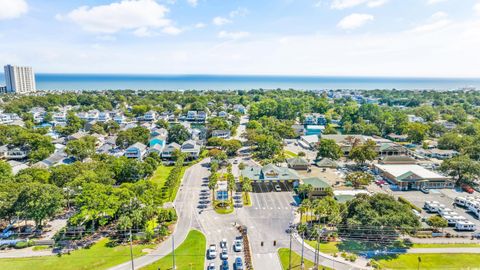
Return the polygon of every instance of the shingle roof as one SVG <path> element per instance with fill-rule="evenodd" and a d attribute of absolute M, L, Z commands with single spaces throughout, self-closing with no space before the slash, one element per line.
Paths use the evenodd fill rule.
<path fill-rule="evenodd" d="M 304 184 L 309 185 L 310 185 L 315 188 L 327 188 L 331 186 L 326 182 L 325 181 L 318 177 L 309 177 L 311 178 L 306 178 L 302 180 Z"/>
<path fill-rule="evenodd" d="M 334 168 L 338 167 L 338 164 L 333 160 L 329 158 L 323 158 L 323 159 L 317 162 L 316 164 L 318 167 L 329 168 Z"/>
<path fill-rule="evenodd" d="M 293 157 L 295 158 L 290 158 L 286 160 L 289 165 L 292 166 L 307 166 L 309 165 L 308 161 L 300 157 Z"/>

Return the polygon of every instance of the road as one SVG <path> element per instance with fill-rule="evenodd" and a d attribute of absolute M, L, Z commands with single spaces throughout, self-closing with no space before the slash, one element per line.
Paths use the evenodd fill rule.
<path fill-rule="evenodd" d="M 199 229 L 200 231 L 200 226 L 197 220 L 196 215 L 197 203 L 199 199 L 199 195 L 201 188 L 201 179 L 197 176 L 204 175 L 208 175 L 208 170 L 204 164 L 210 161 L 207 159 L 195 165 L 186 170 L 182 183 L 174 203 L 178 216 L 178 220 L 172 236 L 155 248 L 155 250 L 145 256 L 140 257 L 134 260 L 135 269 L 138 269 L 154 262 L 160 259 L 171 252 L 172 248 L 172 240 L 175 239 L 176 246 L 178 246 L 185 240 L 188 233 L 192 228 Z M 131 270 L 131 262 L 126 262 L 126 263 L 110 268 L 110 270 Z"/>

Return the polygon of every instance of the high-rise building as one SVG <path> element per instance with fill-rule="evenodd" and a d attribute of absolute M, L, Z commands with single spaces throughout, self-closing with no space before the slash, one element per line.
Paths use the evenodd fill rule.
<path fill-rule="evenodd" d="M 36 92 L 35 76 L 32 67 L 24 67 L 18 66 L 6 65 L 4 68 L 5 72 L 6 88 L 6 93 L 14 93 L 23 94 Z"/>

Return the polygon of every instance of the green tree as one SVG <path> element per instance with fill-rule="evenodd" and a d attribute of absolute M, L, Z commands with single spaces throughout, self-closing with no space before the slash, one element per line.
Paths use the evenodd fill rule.
<path fill-rule="evenodd" d="M 371 140 L 367 140 L 365 143 L 353 146 L 349 154 L 349 158 L 355 161 L 360 164 L 364 164 L 367 161 L 371 161 L 375 159 L 378 155 L 378 153 L 376 150 L 376 146 L 375 142 Z"/>
<path fill-rule="evenodd" d="M 5 162 L 7 161 L 0 160 L 0 183 L 3 182 L 10 181 L 13 176 L 12 169 L 9 163 Z"/>
<path fill-rule="evenodd" d="M 440 216 L 436 215 L 432 215 L 434 216 L 429 217 L 426 222 L 428 225 L 432 227 L 436 230 L 440 229 L 438 228 L 443 228 L 448 227 L 448 221 Z"/>
<path fill-rule="evenodd" d="M 225 150 L 228 156 L 235 156 L 237 151 L 242 147 L 242 143 L 239 140 L 233 139 L 229 140 L 225 140 L 222 145 L 222 146 Z"/>
<path fill-rule="evenodd" d="M 96 138 L 92 136 L 86 136 L 76 140 L 72 140 L 67 143 L 65 150 L 66 153 L 72 156 L 77 160 L 82 161 L 86 158 L 91 156 L 96 153 L 95 152 L 95 146 Z"/>
<path fill-rule="evenodd" d="M 319 145 L 318 148 L 317 159 L 325 158 L 329 158 L 333 160 L 338 160 L 343 154 L 342 150 L 341 149 L 334 140 L 328 139 L 320 139 Z"/>
<path fill-rule="evenodd" d="M 43 184 L 49 183 L 50 178 L 50 174 L 49 170 L 42 168 L 37 168 L 31 167 L 19 171 L 15 176 L 16 180 L 19 182 L 34 182 L 45 183 Z"/>
<path fill-rule="evenodd" d="M 429 130 L 429 126 L 421 123 L 415 122 L 411 123 L 409 123 L 406 128 L 406 132 L 409 140 L 415 143 L 421 143 L 425 138 Z"/>
<path fill-rule="evenodd" d="M 480 163 L 471 159 L 466 155 L 461 155 L 443 161 L 440 167 L 441 171 L 456 179 L 457 184 L 461 184 L 472 180 L 480 175 Z"/>
<path fill-rule="evenodd" d="M 352 172 L 354 173 L 349 173 L 346 177 L 346 181 L 351 182 L 354 188 L 358 189 L 359 188 L 363 186 L 365 186 L 371 183 L 374 179 L 374 178 L 371 174 L 364 172 Z"/>
<path fill-rule="evenodd" d="M 212 191 L 212 202 L 214 201 L 215 195 L 215 191 L 218 181 L 218 173 L 213 171 L 209 177 L 208 189 Z"/>
<path fill-rule="evenodd" d="M 188 131 L 183 125 L 178 124 L 174 124 L 169 127 L 168 132 L 168 141 L 169 143 L 174 142 L 181 144 L 190 138 L 190 135 Z"/>
<path fill-rule="evenodd" d="M 227 182 L 227 186 L 230 193 L 230 198 L 234 197 L 233 196 L 233 192 L 236 191 L 236 184 L 234 175 L 230 172 L 226 175 Z"/>
<path fill-rule="evenodd" d="M 42 224 L 45 219 L 53 217 L 63 206 L 63 196 L 61 190 L 55 186 L 48 184 L 43 184 L 34 182 L 32 183 L 26 184 L 18 196 L 18 198 L 15 204 L 15 208 L 22 218 L 34 220 L 36 227 L 42 226 Z"/>
<path fill-rule="evenodd" d="M 142 127 L 138 126 L 140 127 L 136 127 L 128 129 L 124 131 L 120 131 L 116 139 L 116 145 L 122 148 L 126 148 L 132 145 L 137 142 L 143 143 L 144 145 L 148 144 L 148 140 L 150 135 L 149 129 Z"/>

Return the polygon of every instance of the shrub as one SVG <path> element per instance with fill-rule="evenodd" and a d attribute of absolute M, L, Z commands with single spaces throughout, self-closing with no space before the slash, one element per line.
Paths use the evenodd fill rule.
<path fill-rule="evenodd" d="M 19 241 L 21 242 L 17 242 L 14 247 L 16 248 L 14 249 L 22 249 L 28 247 L 28 242 L 24 241 Z"/>
<path fill-rule="evenodd" d="M 409 206 L 412 209 L 414 209 L 420 213 L 423 211 L 418 207 L 416 206 L 406 199 L 402 197 L 398 197 L 398 200 L 399 202 Z"/>

